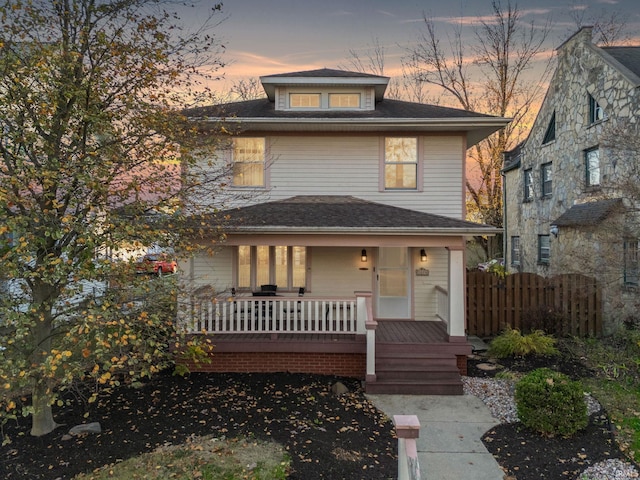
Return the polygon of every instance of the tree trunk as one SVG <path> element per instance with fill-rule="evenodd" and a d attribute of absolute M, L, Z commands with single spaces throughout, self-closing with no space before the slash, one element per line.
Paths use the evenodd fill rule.
<path fill-rule="evenodd" d="M 51 396 L 47 394 L 47 386 L 36 380 L 34 384 L 32 395 L 32 405 L 33 407 L 31 436 L 43 436 L 53 431 L 59 425 L 53 420 L 52 408 L 49 402 Z"/>

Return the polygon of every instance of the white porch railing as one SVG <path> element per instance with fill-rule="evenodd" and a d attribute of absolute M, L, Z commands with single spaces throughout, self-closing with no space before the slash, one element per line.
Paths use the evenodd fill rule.
<path fill-rule="evenodd" d="M 448 291 L 442 287 L 438 286 L 435 287 L 436 293 L 436 316 L 446 323 L 449 324 L 449 300 Z"/>
<path fill-rule="evenodd" d="M 365 334 L 364 321 L 358 321 L 357 303 L 355 298 L 271 297 L 234 297 L 227 299 L 192 299 L 192 320 L 188 329 L 192 333 L 225 334 L 254 333 L 286 333 Z"/>

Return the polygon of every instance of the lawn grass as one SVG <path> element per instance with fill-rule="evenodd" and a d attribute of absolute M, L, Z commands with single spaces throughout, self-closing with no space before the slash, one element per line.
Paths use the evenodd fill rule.
<path fill-rule="evenodd" d="M 593 377 L 583 379 L 583 383 L 606 410 L 612 423 L 615 425 L 617 438 L 620 447 L 628 457 L 640 463 L 640 331 L 634 330 L 622 329 L 612 336 L 601 339 L 574 339 L 571 343 L 575 354 L 583 358 L 596 373 Z"/>
<path fill-rule="evenodd" d="M 103 467 L 89 474 L 80 474 L 73 478 L 77 480 L 132 480 L 136 479 L 155 480 L 173 479 L 178 480 L 200 479 L 205 480 L 285 480 L 290 466 L 290 457 L 279 444 L 245 439 L 219 439 L 211 437 L 194 437 L 184 444 L 161 447 L 152 452 L 138 456 L 116 464 Z"/>

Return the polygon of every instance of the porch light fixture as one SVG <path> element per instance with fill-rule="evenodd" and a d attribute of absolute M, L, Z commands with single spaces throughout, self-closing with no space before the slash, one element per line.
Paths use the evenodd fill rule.
<path fill-rule="evenodd" d="M 361 261 L 363 262 L 367 262 L 367 254 L 366 249 L 362 249 L 361 254 Z"/>
<path fill-rule="evenodd" d="M 552 234 L 557 238 L 559 231 L 558 226 L 556 225 L 551 225 L 550 228 L 550 233 Z"/>
<path fill-rule="evenodd" d="M 424 248 L 420 250 L 420 258 L 421 262 L 426 262 L 427 260 L 427 255 L 425 250 Z"/>

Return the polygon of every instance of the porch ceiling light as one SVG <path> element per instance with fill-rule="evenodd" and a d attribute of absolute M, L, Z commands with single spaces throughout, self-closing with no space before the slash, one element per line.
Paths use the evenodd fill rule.
<path fill-rule="evenodd" d="M 367 262 L 367 254 L 366 249 L 362 249 L 361 254 L 361 261 L 363 262 Z"/>
<path fill-rule="evenodd" d="M 425 250 L 424 248 L 420 250 L 420 258 L 421 262 L 426 262 L 427 260 L 427 255 Z"/>

